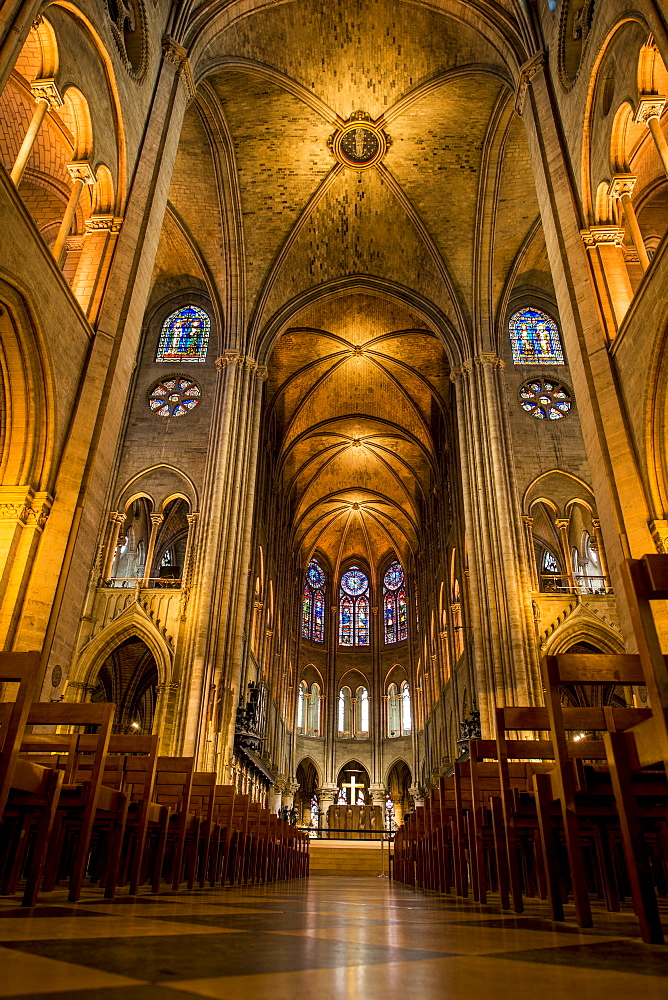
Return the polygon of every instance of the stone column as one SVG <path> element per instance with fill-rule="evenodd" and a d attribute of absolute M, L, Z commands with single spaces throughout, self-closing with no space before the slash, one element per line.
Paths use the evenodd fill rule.
<path fill-rule="evenodd" d="M 462 486 L 470 577 L 470 607 L 476 689 L 470 692 L 479 705 L 484 737 L 494 733 L 493 711 L 495 707 L 507 704 L 532 704 L 541 698 L 530 595 L 531 585 L 512 469 L 512 445 L 505 418 L 505 386 L 503 380 L 503 362 L 492 354 L 483 354 L 464 363 L 452 376 L 456 389 L 458 427 L 462 468 Z"/>
<path fill-rule="evenodd" d="M 559 518 L 555 520 L 555 525 L 558 529 L 559 537 L 567 580 L 569 589 L 571 593 L 576 593 L 577 589 L 571 557 L 568 532 L 570 522 L 568 518 Z"/>
<path fill-rule="evenodd" d="M 534 518 L 529 515 L 522 515 L 522 520 L 524 525 L 527 563 L 531 580 L 532 591 L 540 591 L 540 582 L 536 562 L 533 537 L 533 524 Z"/>
<path fill-rule="evenodd" d="M 95 183 L 95 178 L 90 165 L 87 161 L 78 161 L 67 164 L 67 168 L 73 183 L 72 189 L 52 252 L 58 265 L 62 267 L 66 249 L 66 241 L 69 235 L 84 185 L 91 185 Z"/>
<path fill-rule="evenodd" d="M 107 534 L 104 544 L 104 559 L 101 569 L 101 580 L 105 581 L 110 578 L 112 573 L 121 526 L 125 523 L 126 518 L 125 514 L 117 511 L 112 511 L 109 515 L 109 522 Z"/>
<path fill-rule="evenodd" d="M 281 805 L 289 809 L 293 809 L 295 795 L 299 787 L 297 782 L 286 781 L 283 788 Z"/>
<path fill-rule="evenodd" d="M 62 107 L 63 100 L 53 79 L 42 79 L 31 82 L 31 90 L 35 98 L 36 106 L 32 119 L 10 174 L 11 180 L 18 187 L 45 117 L 50 107 L 56 109 Z"/>
<path fill-rule="evenodd" d="M 424 807 L 424 795 L 423 790 L 419 785 L 414 785 L 409 788 L 409 792 L 414 800 L 414 805 L 417 807 Z"/>
<path fill-rule="evenodd" d="M 665 107 L 666 97 L 649 94 L 641 94 L 634 118 L 635 123 L 647 124 L 655 144 L 657 152 L 661 160 L 665 172 L 668 176 L 668 145 L 660 123 L 660 119 Z"/>
<path fill-rule="evenodd" d="M 597 225 L 581 231 L 581 235 L 588 254 L 591 270 L 593 286 L 609 337 L 612 340 L 623 320 L 633 297 L 633 291 L 622 249 L 624 230 L 614 225 Z"/>
<path fill-rule="evenodd" d="M 123 219 L 110 214 L 91 216 L 85 223 L 85 230 L 81 251 L 72 282 L 72 290 L 77 298 L 82 309 L 91 323 L 95 323 L 98 316 L 116 245 L 121 230 Z"/>
<path fill-rule="evenodd" d="M 278 814 L 281 807 L 284 787 L 283 782 L 278 782 L 269 788 L 267 808 L 274 814 Z"/>
<path fill-rule="evenodd" d="M 338 792 L 338 786 L 334 783 L 329 782 L 324 784 L 318 791 L 321 814 L 321 821 L 320 825 L 321 829 L 329 829 L 328 811 L 330 806 L 335 804 Z"/>
<path fill-rule="evenodd" d="M 610 182 L 608 194 L 612 197 L 620 200 L 631 237 L 640 261 L 643 271 L 647 270 L 650 262 L 637 219 L 632 200 L 632 195 L 637 179 L 635 175 L 629 174 L 616 174 Z"/>
<path fill-rule="evenodd" d="M 1 93 L 11 74 L 17 59 L 33 25 L 40 16 L 40 10 L 43 4 L 43 0 L 17 0 L 13 3 L 7 0 L 0 11 L 0 91 Z"/>
<path fill-rule="evenodd" d="M 610 584 L 608 567 L 606 558 L 604 545 L 600 525 L 600 520 L 596 518 L 592 518 L 592 526 L 594 530 L 594 547 L 598 555 L 599 563 L 602 576 L 603 575 L 606 588 L 607 590 Z"/>
<path fill-rule="evenodd" d="M 148 542 L 142 584 L 142 586 L 147 587 L 151 578 L 152 566 L 155 554 L 155 547 L 160 526 L 164 520 L 164 515 L 159 512 L 154 512 L 150 514 L 151 528 Z"/>

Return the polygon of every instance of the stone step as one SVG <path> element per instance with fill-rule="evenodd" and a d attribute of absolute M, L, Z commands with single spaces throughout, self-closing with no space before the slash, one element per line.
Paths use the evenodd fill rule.
<path fill-rule="evenodd" d="M 321 840 L 323 841 L 310 841 L 310 873 L 314 875 L 344 875 L 348 877 L 371 877 L 387 873 L 388 861 L 387 846 L 376 842 L 363 843 Z"/>

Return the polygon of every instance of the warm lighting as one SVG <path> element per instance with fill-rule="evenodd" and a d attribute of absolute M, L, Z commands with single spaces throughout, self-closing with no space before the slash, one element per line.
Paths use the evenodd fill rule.
<path fill-rule="evenodd" d="M 136 721 L 131 724 L 131 728 L 134 730 L 139 730 L 140 728 L 140 724 Z"/>
<path fill-rule="evenodd" d="M 586 733 L 579 733 L 574 737 L 574 741 L 581 741 L 585 739 L 586 739 Z"/>

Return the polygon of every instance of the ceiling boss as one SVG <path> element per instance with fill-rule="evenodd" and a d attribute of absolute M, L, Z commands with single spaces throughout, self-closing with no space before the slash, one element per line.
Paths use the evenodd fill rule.
<path fill-rule="evenodd" d="M 335 158 L 345 166 L 354 169 L 365 169 L 374 165 L 382 159 L 391 144 L 392 140 L 372 118 L 367 112 L 359 110 L 352 113 L 347 121 L 343 123 L 328 139 L 328 146 Z"/>

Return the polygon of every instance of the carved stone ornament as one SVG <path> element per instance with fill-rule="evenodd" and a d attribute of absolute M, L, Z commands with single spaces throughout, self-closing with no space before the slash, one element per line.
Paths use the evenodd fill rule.
<path fill-rule="evenodd" d="M 666 98 L 663 96 L 648 94 L 642 94 L 639 101 L 634 117 L 634 122 L 642 124 L 648 124 L 650 118 L 654 117 L 660 118 L 665 107 L 666 102 Z"/>
<path fill-rule="evenodd" d="M 545 61 L 545 53 L 541 51 L 537 53 L 520 68 L 520 76 L 516 93 L 515 106 L 515 110 L 518 115 L 522 116 L 527 90 L 530 83 L 544 65 Z"/>
<path fill-rule="evenodd" d="M 368 113 L 360 110 L 352 113 L 347 121 L 341 123 L 340 127 L 328 138 L 327 145 L 335 159 L 348 168 L 359 170 L 366 169 L 378 163 L 384 156 L 393 141 L 383 130 L 380 124 L 382 118 L 374 121 Z"/>
<path fill-rule="evenodd" d="M 593 226 L 588 229 L 581 230 L 581 236 L 587 249 L 593 249 L 597 246 L 601 245 L 614 246 L 618 247 L 622 246 L 625 233 L 623 229 L 612 225 L 606 226 Z"/>
<path fill-rule="evenodd" d="M 63 100 L 54 79 L 48 78 L 33 80 L 30 85 L 31 90 L 36 102 L 43 100 L 47 101 L 52 109 L 57 109 L 63 106 Z"/>
<path fill-rule="evenodd" d="M 139 82 L 146 72 L 148 57 L 148 42 L 147 21 L 144 0 L 106 0 L 106 4 L 111 32 L 126 69 L 131 76 Z"/>
<path fill-rule="evenodd" d="M 562 4 L 559 31 L 558 62 L 560 80 L 566 90 L 570 90 L 578 77 L 583 61 L 595 13 L 596 0 L 563 0 Z"/>

